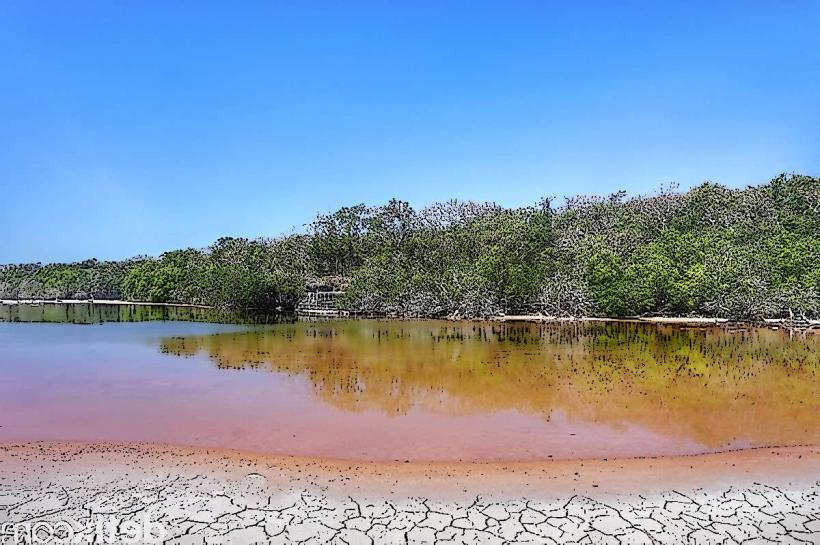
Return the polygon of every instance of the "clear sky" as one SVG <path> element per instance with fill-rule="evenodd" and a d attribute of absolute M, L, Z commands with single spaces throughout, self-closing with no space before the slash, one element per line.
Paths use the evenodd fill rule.
<path fill-rule="evenodd" d="M 533 204 L 541 195 L 561 197 L 578 193 L 651 192 L 663 183 L 678 182 L 684 189 L 708 179 L 735 187 L 764 182 L 781 171 L 820 175 L 820 2 L 806 0 L 721 2 L 504 1 L 288 2 L 8 1 L 0 3 L 0 208 L 4 225 L 0 240 L 0 262 L 74 260 L 88 257 L 121 258 L 190 246 L 202 248 L 220 236 L 271 236 L 298 230 L 317 213 L 360 202 L 376 205 L 396 196 L 418 206 L 451 198 L 495 201 L 505 205 Z"/>

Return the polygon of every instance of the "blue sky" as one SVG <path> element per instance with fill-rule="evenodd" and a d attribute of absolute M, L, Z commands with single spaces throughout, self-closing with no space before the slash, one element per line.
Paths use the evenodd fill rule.
<path fill-rule="evenodd" d="M 377 204 L 396 196 L 418 206 L 451 198 L 495 201 L 507 205 L 530 204 L 543 195 L 559 197 L 580 193 L 649 192 L 670 181 L 687 188 L 707 179 L 733 186 L 761 183 L 782 171 L 820 175 L 820 1 L 783 2 L 355 2 L 11 2 L 0 2 L 0 195 L 4 227 L 0 240 L 0 262 L 74 260 L 88 257 L 121 258 L 190 246 L 202 248 L 220 236 L 271 236 L 300 229 L 318 213 L 358 202 Z"/>

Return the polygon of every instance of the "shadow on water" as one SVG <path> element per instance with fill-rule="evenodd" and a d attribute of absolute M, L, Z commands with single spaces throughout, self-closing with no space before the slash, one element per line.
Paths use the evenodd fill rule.
<path fill-rule="evenodd" d="M 510 409 L 551 419 L 557 417 L 618 427 L 636 425 L 666 435 L 696 441 L 712 450 L 737 447 L 815 443 L 820 441 L 820 336 L 790 336 L 788 332 L 751 328 L 733 332 L 722 327 L 692 328 L 629 323 L 514 324 L 362 321 L 283 324 L 268 330 L 166 338 L 161 341 L 161 352 L 179 356 L 207 355 L 220 369 L 253 369 L 306 377 L 318 398 L 343 411 L 377 411 L 400 417 L 417 408 L 448 414 L 491 413 Z"/>
<path fill-rule="evenodd" d="M 271 324 L 295 321 L 295 315 L 271 311 L 246 311 L 167 305 L 101 304 L 97 303 L 35 303 L 33 304 L 0 304 L 0 322 L 31 323 L 51 323 L 96 324 L 111 322 L 176 321 L 204 322 L 234 324 Z"/>

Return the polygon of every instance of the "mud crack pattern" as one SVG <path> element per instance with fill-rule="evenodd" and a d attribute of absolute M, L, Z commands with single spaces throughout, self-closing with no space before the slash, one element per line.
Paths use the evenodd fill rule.
<path fill-rule="evenodd" d="M 252 473 L 231 483 L 201 475 L 164 480 L 108 481 L 104 487 L 94 485 L 93 472 L 29 489 L 3 479 L 0 489 L 0 523 L 71 520 L 80 543 L 99 542 L 98 521 L 113 517 L 120 522 L 149 520 L 160 524 L 167 531 L 164 542 L 178 544 L 245 543 L 417 544 L 494 543 L 571 544 L 752 544 L 757 543 L 820 544 L 820 482 L 803 490 L 787 490 L 763 484 L 727 490 L 720 494 L 697 491 L 683 493 L 674 491 L 652 497 L 633 496 L 605 501 L 577 495 L 563 501 L 545 502 L 524 499 L 495 502 L 479 497 L 470 502 L 436 503 L 423 498 L 375 501 L 364 497 L 333 498 L 320 493 L 294 490 L 270 492 L 264 476 Z M 5 534 L 3 543 L 12 543 L 14 537 Z"/>

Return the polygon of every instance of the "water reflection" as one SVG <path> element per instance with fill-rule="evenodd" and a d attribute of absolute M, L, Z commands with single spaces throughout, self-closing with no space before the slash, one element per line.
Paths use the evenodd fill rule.
<path fill-rule="evenodd" d="M 182 321 L 240 324 L 263 324 L 295 321 L 294 317 L 286 313 L 227 310 L 189 306 L 134 304 L 76 303 L 43 302 L 39 303 L 0 304 L 0 322 L 25 323 L 52 323 L 95 324 L 113 322 Z"/>
<path fill-rule="evenodd" d="M 732 447 L 816 443 L 820 438 L 817 416 L 820 412 L 820 339 L 816 336 L 791 338 L 787 332 L 753 328 L 733 332 L 720 328 L 693 329 L 630 323 L 593 323 L 550 325 L 524 325 L 424 322 L 352 321 L 279 325 L 269 330 L 167 338 L 161 341 L 161 351 L 183 357 L 205 353 L 222 369 L 252 368 L 307 377 L 317 397 L 343 411 L 378 411 L 399 417 L 419 408 L 435 414 L 459 415 L 509 410 L 598 424 L 616 428 L 636 425 L 660 434 L 699 443 L 710 450 Z"/>

